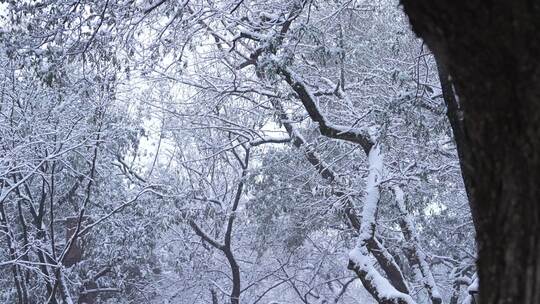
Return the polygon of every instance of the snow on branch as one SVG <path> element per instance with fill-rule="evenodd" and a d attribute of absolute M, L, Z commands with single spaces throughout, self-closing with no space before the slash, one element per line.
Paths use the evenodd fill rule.
<path fill-rule="evenodd" d="M 415 303 L 413 299 L 406 293 L 408 290 L 406 286 L 397 285 L 402 291 L 397 290 L 393 285 L 374 268 L 374 262 L 368 251 L 369 246 L 373 244 L 376 224 L 376 218 L 380 196 L 380 183 L 382 179 L 383 161 L 383 156 L 378 145 L 374 144 L 368 152 L 369 171 L 366 183 L 366 194 L 364 198 L 364 203 L 362 211 L 362 219 L 359 236 L 356 247 L 349 253 L 349 269 L 353 270 L 358 276 L 367 290 L 379 303 L 386 304 L 400 304 Z"/>
<path fill-rule="evenodd" d="M 314 96 L 302 79 L 287 67 L 281 67 L 280 72 L 284 77 L 285 81 L 288 83 L 298 96 L 304 107 L 313 121 L 318 123 L 321 134 L 331 138 L 345 140 L 354 143 L 359 144 L 367 154 L 368 154 L 374 144 L 366 131 L 354 128 L 333 124 L 327 121 L 318 107 L 317 97 Z"/>
<path fill-rule="evenodd" d="M 282 137 L 272 136 L 266 135 L 268 136 L 263 136 L 260 138 L 255 139 L 250 141 L 249 144 L 254 147 L 269 143 L 286 143 L 291 142 L 292 138 L 290 137 Z"/>
<path fill-rule="evenodd" d="M 397 184 L 393 189 L 397 206 L 402 216 L 399 222 L 400 227 L 403 233 L 405 239 L 411 248 L 412 249 L 411 253 L 407 255 L 412 265 L 416 265 L 419 269 L 423 280 L 422 284 L 426 289 L 429 296 L 433 304 L 438 304 L 442 303 L 442 298 L 438 288 L 435 282 L 433 274 L 427 261 L 427 258 L 420 244 L 417 231 L 414 226 L 414 222 L 406 208 L 405 199 L 405 195 L 402 189 Z"/>
<path fill-rule="evenodd" d="M 360 230 L 360 234 L 357 246 L 363 246 L 367 241 L 373 237 L 375 232 L 376 218 L 380 196 L 380 182 L 382 179 L 383 161 L 383 157 L 381 153 L 379 145 L 374 145 L 371 149 L 368 155 L 369 171 L 366 183 L 366 194 L 364 198 L 364 203 L 362 211 L 362 222 Z"/>
<path fill-rule="evenodd" d="M 353 270 L 360 279 L 365 288 L 366 288 L 379 304 L 415 304 L 415 302 L 410 295 L 401 292 L 397 290 L 375 269 L 373 259 L 365 252 L 365 248 L 361 248 L 355 247 L 349 254 L 349 269 Z"/>
<path fill-rule="evenodd" d="M 334 182 L 338 173 L 334 172 L 332 168 L 326 163 L 312 146 L 308 144 L 303 136 L 290 121 L 289 117 L 283 110 L 281 103 L 277 100 L 273 100 L 272 104 L 279 113 L 280 121 L 284 126 L 292 140 L 294 146 L 303 151 L 304 155 L 310 164 L 315 168 L 322 178 L 329 182 Z M 399 291 L 408 294 L 409 292 L 404 276 L 396 262 L 392 256 L 384 246 L 374 237 L 367 241 L 366 246 L 368 250 L 375 258 L 380 266 L 386 274 L 391 284 Z M 349 225 L 356 230 L 360 230 L 360 222 L 354 208 L 354 204 L 351 198 L 346 192 L 340 191 L 333 193 L 339 198 L 344 200 L 344 211 L 349 221 Z"/>

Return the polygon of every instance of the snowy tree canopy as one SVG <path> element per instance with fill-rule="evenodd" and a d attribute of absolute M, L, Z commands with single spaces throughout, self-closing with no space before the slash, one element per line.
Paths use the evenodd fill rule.
<path fill-rule="evenodd" d="M 401 8 L 395 0 L 360 1 L 340 0 L 158 0 L 0 1 L 0 303 L 201 303 L 261 304 L 386 303 L 451 304 L 470 302 L 478 284 L 473 223 L 436 63 L 429 49 L 413 33 Z"/>

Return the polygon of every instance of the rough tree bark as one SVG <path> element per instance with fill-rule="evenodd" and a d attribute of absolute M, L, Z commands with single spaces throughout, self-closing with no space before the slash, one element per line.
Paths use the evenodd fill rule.
<path fill-rule="evenodd" d="M 446 87 L 446 101 L 448 105 L 449 115 L 459 152 L 462 169 L 477 232 L 478 258 L 481 304 L 519 303 L 524 304 L 540 303 L 540 58 L 540 2 L 531 0 L 498 1 L 466 0 L 443 1 L 421 0 L 401 0 L 415 32 L 422 37 L 433 52 L 443 72 L 441 80 Z"/>

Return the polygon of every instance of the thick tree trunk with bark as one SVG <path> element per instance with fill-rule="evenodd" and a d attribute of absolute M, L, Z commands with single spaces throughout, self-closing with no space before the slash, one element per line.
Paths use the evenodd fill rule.
<path fill-rule="evenodd" d="M 519 303 L 524 304 L 540 303 L 540 2 L 520 0 L 508 1 L 457 0 L 451 1 L 416 0 L 401 0 L 416 33 L 424 39 L 434 53 L 441 68 L 442 82 L 451 122 L 459 152 L 462 169 L 476 228 L 479 253 L 478 265 L 479 269 L 481 304 Z"/>

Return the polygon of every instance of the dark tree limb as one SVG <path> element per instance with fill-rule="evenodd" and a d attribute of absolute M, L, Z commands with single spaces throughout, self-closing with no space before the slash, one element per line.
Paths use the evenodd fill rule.
<path fill-rule="evenodd" d="M 231 244 L 233 230 L 233 226 L 236 215 L 235 214 L 238 208 L 242 195 L 248 168 L 250 156 L 250 149 L 244 146 L 245 153 L 243 159 L 233 148 L 232 152 L 242 168 L 240 179 L 236 188 L 235 194 L 232 202 L 231 213 L 228 218 L 224 238 L 223 244 L 221 244 L 202 230 L 193 220 L 188 221 L 196 234 L 213 247 L 221 251 L 225 256 L 229 264 L 231 271 L 232 288 L 231 289 L 230 298 L 231 304 L 239 304 L 242 291 L 241 286 L 240 268 L 235 257 Z"/>
<path fill-rule="evenodd" d="M 303 81 L 291 71 L 286 68 L 280 68 L 280 72 L 284 77 L 285 80 L 298 96 L 299 99 L 308 113 L 311 119 L 319 124 L 319 129 L 322 135 L 331 138 L 343 140 L 360 145 L 366 154 L 368 154 L 374 144 L 365 131 L 342 126 L 335 125 L 327 121 L 318 108 L 318 104 L 316 98 L 311 94 Z"/>

